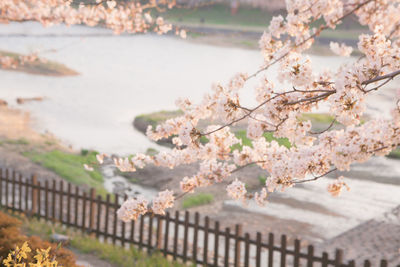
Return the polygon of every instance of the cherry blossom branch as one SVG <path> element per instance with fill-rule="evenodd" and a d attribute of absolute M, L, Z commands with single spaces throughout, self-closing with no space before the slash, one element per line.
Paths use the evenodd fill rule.
<path fill-rule="evenodd" d="M 321 132 L 316 132 L 310 131 L 310 134 L 317 135 L 321 134 L 328 131 L 329 130 L 330 130 L 337 121 L 336 119 L 337 118 L 333 119 L 329 126 L 324 130 L 320 131 Z"/>
<path fill-rule="evenodd" d="M 268 69 L 272 66 L 276 64 L 278 62 L 283 59 L 290 54 L 290 52 L 299 47 L 303 45 L 312 39 L 313 39 L 321 34 L 321 32 L 329 28 L 328 25 L 324 24 L 326 25 L 321 25 L 319 29 L 313 34 L 298 44 L 293 45 L 293 47 L 288 51 L 278 58 L 266 66 L 260 69 L 248 77 L 247 80 L 248 80 L 255 77 L 260 73 Z M 347 17 L 351 15 L 365 5 L 376 0 L 367 0 L 356 7 L 344 15 L 333 22 L 333 24 L 337 24 L 338 23 Z"/>
<path fill-rule="evenodd" d="M 362 82 L 362 85 L 366 85 L 379 81 L 387 79 L 392 79 L 399 75 L 400 75 L 400 70 L 398 70 L 391 73 L 384 75 L 375 77 L 375 78 L 367 80 Z"/>
<path fill-rule="evenodd" d="M 254 108 L 252 109 L 246 109 L 246 110 L 250 111 L 246 114 L 234 120 L 227 124 L 221 126 L 214 130 L 204 133 L 200 133 L 200 136 L 205 136 L 214 133 L 232 125 L 248 117 L 254 112 L 260 108 L 264 105 L 273 100 L 279 97 L 287 94 L 297 92 L 295 91 L 286 91 L 288 92 L 283 92 L 276 95 L 266 100 Z"/>
<path fill-rule="evenodd" d="M 326 98 L 335 93 L 336 93 L 336 90 L 331 90 L 333 91 L 328 91 L 327 93 L 321 94 L 313 97 L 301 99 L 296 101 L 285 103 L 285 105 L 295 105 L 300 103 L 307 102 L 311 103 L 314 102 L 318 102 L 318 101 Z"/>
<path fill-rule="evenodd" d="M 299 184 L 308 182 L 315 181 L 335 171 L 337 171 L 337 168 L 335 168 L 321 175 L 317 176 L 313 178 L 302 180 L 296 180 L 292 182 L 295 184 Z"/>

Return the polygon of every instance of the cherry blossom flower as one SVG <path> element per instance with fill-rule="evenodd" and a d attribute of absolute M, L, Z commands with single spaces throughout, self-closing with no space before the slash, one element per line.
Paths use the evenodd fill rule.
<path fill-rule="evenodd" d="M 343 188 L 344 187 L 349 191 L 350 189 L 344 181 L 343 182 L 344 177 L 342 176 L 340 176 L 340 177 L 336 179 L 334 183 L 329 184 L 327 189 L 330 194 L 334 197 L 338 197 L 340 195 Z"/>
<path fill-rule="evenodd" d="M 339 43 L 335 42 L 330 42 L 330 49 L 336 54 L 340 56 L 349 57 L 353 50 L 353 48 L 348 46 L 347 46 L 343 43 L 339 45 Z"/>
<path fill-rule="evenodd" d="M 247 191 L 243 182 L 241 182 L 237 179 L 229 185 L 227 186 L 226 190 L 229 196 L 234 199 L 237 200 L 244 200 L 246 195 Z"/>
<path fill-rule="evenodd" d="M 140 215 L 144 215 L 148 210 L 147 205 L 148 207 L 148 201 L 143 198 L 143 197 L 140 196 L 135 199 L 133 198 L 129 199 L 123 203 L 117 212 L 117 215 L 119 219 L 125 222 L 129 222 L 131 220 L 136 220 Z"/>
<path fill-rule="evenodd" d="M 164 190 L 166 191 L 159 192 L 157 197 L 153 199 L 152 211 L 156 214 L 165 215 L 165 209 L 173 207 L 174 201 L 175 199 L 173 195 L 173 192 L 169 190 Z"/>

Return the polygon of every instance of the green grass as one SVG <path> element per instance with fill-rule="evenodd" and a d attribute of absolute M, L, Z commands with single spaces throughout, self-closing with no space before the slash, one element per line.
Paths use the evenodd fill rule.
<path fill-rule="evenodd" d="M 252 147 L 252 140 L 247 137 L 247 133 L 245 130 L 242 130 L 235 132 L 236 137 L 241 140 L 242 140 L 242 144 L 237 144 L 233 145 L 231 149 L 234 150 L 238 149 L 241 150 L 242 150 L 243 146 L 248 146 Z M 263 136 L 265 137 L 266 141 L 270 142 L 274 140 L 275 141 L 277 141 L 279 145 L 289 148 L 292 146 L 287 138 L 275 138 L 273 135 L 273 133 L 264 133 Z"/>
<path fill-rule="evenodd" d="M 310 120 L 312 124 L 316 123 L 320 123 L 329 124 L 334 120 L 334 117 L 328 114 L 324 113 L 303 113 L 298 119 L 301 121 L 305 121 Z"/>
<path fill-rule="evenodd" d="M 135 120 L 143 120 L 145 121 L 154 127 L 163 122 L 169 119 L 177 117 L 183 115 L 183 113 L 181 110 L 167 111 L 163 111 L 165 110 L 157 112 L 147 114 L 143 114 L 136 116 Z"/>
<path fill-rule="evenodd" d="M 21 139 L 12 140 L 14 139 L 8 139 L 1 142 L 5 144 L 18 145 L 29 145 L 29 141 L 24 138 L 19 138 Z"/>
<path fill-rule="evenodd" d="M 24 152 L 23 155 L 46 168 L 53 171 L 67 181 L 77 185 L 87 185 L 96 189 L 98 194 L 105 196 L 107 193 L 103 186 L 103 177 L 99 170 L 95 168 L 93 172 L 86 171 L 83 166 L 83 164 L 97 163 L 96 156 L 97 152 L 93 151 L 88 151 L 82 150 L 82 154 L 76 154 L 65 152 L 58 150 L 54 150 L 49 152 L 42 152 L 32 151 Z"/>
<path fill-rule="evenodd" d="M 263 175 L 259 175 L 258 177 L 259 181 L 262 186 L 266 186 L 265 185 L 267 178 L 264 176 Z"/>
<path fill-rule="evenodd" d="M 154 15 L 159 15 L 171 22 L 184 25 L 200 24 L 210 26 L 224 26 L 224 28 L 243 28 L 251 30 L 263 30 L 267 28 L 272 17 L 278 15 L 279 12 L 284 17 L 286 16 L 285 11 L 273 12 L 268 11 L 243 5 L 239 7 L 237 14 L 231 16 L 231 13 L 229 5 L 223 4 L 214 4 L 212 5 L 189 9 L 181 8 L 175 8 L 159 13 L 153 11 Z M 345 21 L 336 28 L 342 31 L 357 30 L 361 29 L 365 30 L 367 28 L 362 26 L 357 22 L 350 18 L 343 20 Z M 337 37 L 342 39 L 344 38 L 355 39 L 354 35 L 348 34 L 338 35 Z M 314 22 L 312 26 L 317 27 L 323 23 L 322 19 Z"/>
<path fill-rule="evenodd" d="M 126 249 L 110 244 L 103 243 L 93 238 L 65 228 L 58 224 L 52 224 L 37 220 L 38 219 L 33 219 L 29 220 L 24 220 L 23 231 L 29 236 L 34 235 L 46 240 L 50 240 L 52 234 L 56 233 L 70 236 L 70 247 L 75 249 L 84 254 L 91 254 L 101 259 L 111 263 L 117 266 L 128 267 L 136 266 L 141 267 L 150 267 L 154 266 L 167 267 L 178 267 L 189 266 L 170 261 L 165 258 L 159 253 L 154 253 L 151 255 L 146 254 L 148 253 L 141 252 L 134 248 Z"/>
<path fill-rule="evenodd" d="M 166 19 L 172 22 L 195 24 L 202 23 L 206 24 L 221 25 L 250 26 L 261 26 L 266 27 L 271 19 L 273 14 L 255 8 L 243 7 L 239 8 L 238 13 L 232 17 L 229 6 L 221 4 L 214 4 L 214 5 L 192 9 L 182 9 L 176 8 L 169 10 L 159 15 L 163 16 Z"/>
<path fill-rule="evenodd" d="M 395 159 L 400 159 L 400 148 L 398 148 L 390 152 L 387 156 L 387 157 Z"/>
<path fill-rule="evenodd" d="M 152 148 L 148 148 L 146 151 L 146 155 L 153 156 L 159 153 L 160 152 L 156 149 Z"/>
<path fill-rule="evenodd" d="M 134 248 L 127 249 L 123 249 L 120 247 L 109 244 L 102 243 L 99 241 L 93 238 L 82 236 L 75 236 L 71 241 L 71 246 L 77 249 L 82 253 L 87 254 L 92 254 L 117 266 L 126 267 L 130 267 L 134 266 L 141 267 L 151 267 L 155 266 L 164 267 L 170 267 L 187 266 L 179 263 L 169 261 L 163 257 L 160 253 L 156 253 L 149 255 L 145 253 L 139 251 Z"/>
<path fill-rule="evenodd" d="M 237 138 L 241 140 L 241 144 L 239 143 L 232 146 L 231 149 L 232 151 L 237 150 L 237 149 L 241 151 L 243 148 L 243 146 L 247 146 L 252 147 L 252 140 L 247 137 L 247 133 L 246 130 L 239 130 L 234 133 Z M 272 133 L 267 132 L 263 134 L 267 142 L 276 141 L 277 141 L 279 145 L 282 145 L 288 148 L 292 146 L 287 138 L 275 138 Z M 207 137 L 203 136 L 199 139 L 202 144 L 206 144 L 209 141 Z"/>
<path fill-rule="evenodd" d="M 303 121 L 310 120 L 312 124 L 318 123 L 321 124 L 326 124 L 327 126 L 332 123 L 332 122 L 334 119 L 334 117 L 326 113 L 303 113 L 302 115 L 297 118 L 301 121 Z M 362 117 L 360 120 L 360 124 L 364 124 L 368 119 L 368 117 Z M 334 124 L 336 125 L 341 124 L 338 122 L 336 120 Z"/>
<path fill-rule="evenodd" d="M 182 202 L 182 207 L 185 209 L 191 208 L 193 207 L 200 206 L 212 203 L 214 199 L 214 197 L 212 194 L 206 193 L 198 193 L 194 195 L 190 195 L 186 196 Z"/>

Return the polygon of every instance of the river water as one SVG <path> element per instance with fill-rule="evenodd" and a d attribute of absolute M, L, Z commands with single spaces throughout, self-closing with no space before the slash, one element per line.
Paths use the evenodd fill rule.
<path fill-rule="evenodd" d="M 169 36 L 143 35 L 134 36 L 130 35 L 114 36 L 111 32 L 98 28 L 92 29 L 80 26 L 70 28 L 59 26 L 46 29 L 35 23 L 0 25 L 0 49 L 24 53 L 38 50 L 47 52 L 42 55 L 49 59 L 57 61 L 79 72 L 81 75 L 70 77 L 48 77 L 9 71 L 0 71 L 0 98 L 14 104 L 17 97 L 45 97 L 45 101 L 25 104 L 22 108 L 30 111 L 35 121 L 34 127 L 39 131 L 49 131 L 66 143 L 77 149 L 84 148 L 110 153 L 125 154 L 144 151 L 150 147 L 161 149 L 132 127 L 133 118 L 139 114 L 162 110 L 175 109 L 174 102 L 179 97 L 189 97 L 194 100 L 199 100 L 205 92 L 209 92 L 212 82 L 226 82 L 231 76 L 239 71 L 253 73 L 262 63 L 262 59 L 258 51 L 195 44 Z M 354 167 L 354 171 L 348 175 L 353 178 L 348 184 L 355 189 L 347 193 L 338 200 L 331 198 L 325 191 L 327 181 L 320 181 L 298 188 L 288 190 L 285 196 L 296 200 L 317 203 L 340 215 L 335 217 L 302 210 L 300 204 L 298 208 L 273 203 L 263 209 L 250 205 L 247 209 L 268 215 L 311 223 L 328 238 L 395 207 L 400 203 L 399 185 L 400 173 L 400 162 L 382 157 Z M 369 115 L 387 114 L 388 106 L 393 106 L 391 95 L 395 89 L 386 89 L 377 93 L 368 100 Z M 355 60 L 324 56 L 311 56 L 316 70 L 322 70 L 320 66 L 333 69 L 346 60 Z M 252 83 L 244 94 L 245 101 L 251 105 Z M 120 177 L 113 177 L 118 182 L 123 183 Z M 229 201 L 225 205 L 238 205 Z M 309 220 L 312 215 L 313 223 Z"/>
<path fill-rule="evenodd" d="M 45 96 L 46 100 L 42 102 L 26 104 L 24 108 L 28 109 L 37 120 L 36 128 L 41 131 L 47 130 L 76 148 L 84 148 L 95 149 L 103 152 L 124 154 L 142 151 L 153 145 L 143 135 L 132 129 L 132 120 L 138 114 L 176 108 L 174 104 L 177 97 L 189 97 L 195 101 L 201 100 L 204 93 L 209 91 L 213 82 L 225 82 L 236 73 L 241 71 L 250 73 L 256 70 L 262 63 L 262 58 L 258 51 L 194 44 L 174 37 L 151 35 L 131 35 L 113 36 L 111 32 L 103 29 L 75 26 L 70 28 L 59 26 L 46 29 L 35 23 L 0 25 L 0 49 L 26 53 L 32 51 L 43 51 L 56 50 L 56 52 L 44 52 L 42 56 L 60 62 L 82 74 L 72 77 L 47 77 L 7 71 L 0 71 L 1 88 L 0 97 L 12 103 L 18 97 Z M 326 66 L 325 61 L 332 67 L 337 67 L 341 60 L 328 57 L 313 57 L 316 66 Z M 251 103 L 250 99 L 254 89 L 250 82 L 248 93 L 244 94 L 245 102 Z"/>

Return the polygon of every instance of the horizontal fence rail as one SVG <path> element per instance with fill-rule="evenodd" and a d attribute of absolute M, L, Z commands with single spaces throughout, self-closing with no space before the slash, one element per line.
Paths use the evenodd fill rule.
<path fill-rule="evenodd" d="M 228 228 L 222 229 L 218 221 L 212 221 L 207 217 L 201 218 L 199 213 L 191 214 L 187 211 L 183 213 L 176 211 L 173 215 L 168 212 L 163 216 L 146 214 L 135 221 L 127 223 L 118 220 L 116 212 L 127 196 L 106 194 L 105 200 L 92 189 L 87 191 L 64 181 L 48 180 L 39 182 L 36 176 L 26 178 L 11 169 L 0 169 L 0 206 L 7 209 L 20 212 L 32 217 L 42 218 L 48 221 L 65 225 L 95 236 L 100 240 L 125 247 L 134 246 L 149 253 L 157 251 L 178 261 L 194 263 L 205 266 L 232 266 L 239 267 L 284 266 L 307 267 L 318 266 L 355 267 L 355 261 L 344 262 L 342 250 L 336 250 L 335 256 L 331 257 L 325 251 L 318 256 L 312 245 L 303 248 L 299 239 L 294 240 L 290 245 L 285 234 L 277 238 L 271 232 L 265 239 L 260 232 L 253 238 L 238 225 L 233 229 Z M 379 264 L 373 266 L 388 267 L 387 260 L 381 260 Z M 368 267 L 372 264 L 368 260 L 358 266 Z"/>

